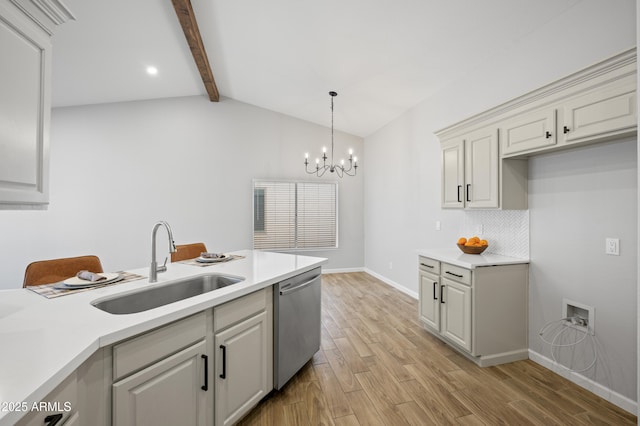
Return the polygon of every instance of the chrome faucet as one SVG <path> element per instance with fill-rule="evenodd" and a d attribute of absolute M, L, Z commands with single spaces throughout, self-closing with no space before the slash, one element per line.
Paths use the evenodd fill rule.
<path fill-rule="evenodd" d="M 167 269 L 166 265 L 167 259 L 165 259 L 164 265 L 160 267 L 157 266 L 156 257 L 156 237 L 157 231 L 160 226 L 164 226 L 168 233 L 169 247 L 169 251 L 172 253 L 176 252 L 176 249 L 171 229 L 168 223 L 164 221 L 160 221 L 155 224 L 152 233 L 152 258 L 150 268 L 149 278 L 149 282 L 152 283 L 157 282 L 157 272 L 165 272 Z"/>

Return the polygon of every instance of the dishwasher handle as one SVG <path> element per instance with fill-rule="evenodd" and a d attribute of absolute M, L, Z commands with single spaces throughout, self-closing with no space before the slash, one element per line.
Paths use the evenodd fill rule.
<path fill-rule="evenodd" d="M 316 275 L 316 276 L 309 280 L 301 284 L 296 285 L 292 287 L 289 286 L 285 288 L 280 290 L 279 293 L 281 296 L 289 294 L 295 292 L 313 284 L 320 276 L 321 275 Z"/>

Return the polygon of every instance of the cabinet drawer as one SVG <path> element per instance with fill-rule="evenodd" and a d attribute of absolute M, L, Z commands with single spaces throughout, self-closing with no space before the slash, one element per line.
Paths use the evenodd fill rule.
<path fill-rule="evenodd" d="M 265 311 L 267 303 L 267 289 L 263 289 L 224 304 L 214 308 L 214 331 L 219 331 L 243 320 L 259 313 Z"/>
<path fill-rule="evenodd" d="M 442 276 L 447 278 L 467 285 L 471 285 L 471 270 L 470 270 L 442 262 Z"/>
<path fill-rule="evenodd" d="M 440 262 L 436 260 L 427 257 L 419 256 L 419 267 L 421 271 L 428 272 L 438 275 L 440 274 Z"/>
<path fill-rule="evenodd" d="M 149 332 L 113 346 L 113 381 L 117 380 L 156 362 L 185 348 L 203 339 L 206 335 L 206 321 L 205 311 L 195 315 Z"/>

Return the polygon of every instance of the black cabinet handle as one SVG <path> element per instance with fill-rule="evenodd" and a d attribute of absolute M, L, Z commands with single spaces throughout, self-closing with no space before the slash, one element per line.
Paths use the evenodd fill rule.
<path fill-rule="evenodd" d="M 458 202 L 462 202 L 462 200 L 460 198 L 460 191 L 462 187 L 462 185 L 458 185 L 457 188 L 457 200 Z"/>
<path fill-rule="evenodd" d="M 225 379 L 226 379 L 226 346 L 224 345 L 220 345 L 220 349 L 222 350 L 222 372 L 219 376 L 220 378 Z"/>
<path fill-rule="evenodd" d="M 470 193 L 470 186 L 472 185 L 468 184 L 466 186 L 466 201 L 469 202 L 471 201 L 469 197 Z"/>
<path fill-rule="evenodd" d="M 548 131 L 546 131 L 545 136 L 548 139 L 552 137 L 552 134 Z"/>
<path fill-rule="evenodd" d="M 459 275 L 451 272 L 450 271 L 446 271 L 445 273 L 459 278 L 463 278 L 463 275 Z"/>
<path fill-rule="evenodd" d="M 45 425 L 49 426 L 53 426 L 57 424 L 62 419 L 63 415 L 64 414 L 58 414 L 50 415 L 45 417 L 44 422 Z"/>
<path fill-rule="evenodd" d="M 440 303 L 443 304 L 445 303 L 443 296 L 443 293 L 444 285 L 441 285 L 440 288 Z"/>
<path fill-rule="evenodd" d="M 434 300 L 438 300 L 437 293 L 437 289 L 438 283 L 434 281 L 433 284 L 433 298 Z"/>
<path fill-rule="evenodd" d="M 566 134 L 570 132 L 570 129 L 566 126 L 564 126 L 563 129 L 563 133 Z"/>
<path fill-rule="evenodd" d="M 208 356 L 202 353 L 201 357 L 204 361 L 204 385 L 200 388 L 204 391 L 208 391 Z"/>
<path fill-rule="evenodd" d="M 434 268 L 434 266 L 423 263 L 420 263 L 420 265 L 426 267 L 430 268 Z"/>

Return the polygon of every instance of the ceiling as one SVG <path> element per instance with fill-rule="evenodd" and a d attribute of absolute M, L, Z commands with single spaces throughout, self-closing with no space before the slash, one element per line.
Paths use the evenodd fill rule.
<path fill-rule="evenodd" d="M 222 100 L 230 98 L 326 126 L 330 125 L 330 89 L 339 92 L 335 102 L 335 128 L 364 138 L 418 103 L 473 72 L 474 68 L 489 61 L 493 53 L 516 48 L 519 42 L 583 0 L 322 0 L 191 0 Z M 77 19 L 60 26 L 54 37 L 53 86 L 53 107 L 207 94 L 205 90 L 179 24 L 170 0 L 64 0 Z M 160 70 L 156 76 L 149 76 L 145 70 L 151 64 Z"/>

